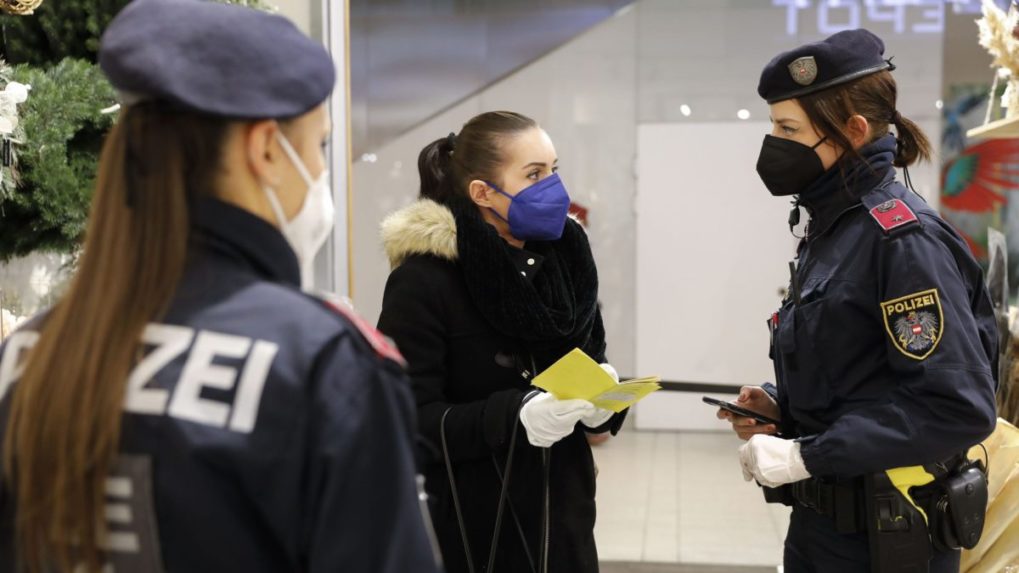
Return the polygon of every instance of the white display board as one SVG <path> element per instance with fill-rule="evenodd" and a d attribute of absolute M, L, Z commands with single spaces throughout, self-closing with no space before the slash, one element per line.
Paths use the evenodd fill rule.
<path fill-rule="evenodd" d="M 668 380 L 726 385 L 758 384 L 774 378 L 768 352 L 769 336 L 765 320 L 780 306 L 780 290 L 786 287 L 796 242 L 787 228 L 790 200 L 772 197 L 761 182 L 754 168 L 764 135 L 771 130 L 769 123 L 747 122 L 650 124 L 638 126 L 637 197 L 637 369 L 642 375 L 657 374 Z M 711 408 L 701 403 L 701 395 L 683 392 L 657 392 L 636 407 L 636 425 L 642 429 L 724 429 Z"/>

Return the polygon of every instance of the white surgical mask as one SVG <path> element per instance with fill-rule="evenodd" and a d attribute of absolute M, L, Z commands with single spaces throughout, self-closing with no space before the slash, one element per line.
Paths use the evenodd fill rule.
<path fill-rule="evenodd" d="M 282 234 L 295 253 L 300 267 L 302 288 L 307 290 L 311 286 L 313 274 L 313 262 L 316 254 L 328 237 L 333 228 L 335 211 L 329 181 L 328 169 L 324 170 L 316 181 L 312 179 L 304 163 L 286 138 L 277 131 L 276 135 L 281 146 L 308 186 L 308 190 L 301 209 L 293 219 L 288 221 L 285 216 L 275 191 L 268 187 L 264 188 L 279 225 Z"/>

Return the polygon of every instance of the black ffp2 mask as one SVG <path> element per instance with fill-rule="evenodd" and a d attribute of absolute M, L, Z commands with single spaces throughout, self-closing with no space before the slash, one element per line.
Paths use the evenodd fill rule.
<path fill-rule="evenodd" d="M 814 150 L 828 138 L 823 138 L 813 146 L 808 146 L 792 140 L 780 138 L 767 134 L 764 139 L 756 168 L 760 177 L 773 196 L 788 196 L 800 194 L 812 183 L 825 173 L 825 169 L 820 158 Z"/>

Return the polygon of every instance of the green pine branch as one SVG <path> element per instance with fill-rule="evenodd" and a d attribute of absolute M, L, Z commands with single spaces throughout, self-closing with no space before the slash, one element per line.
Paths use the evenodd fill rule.
<path fill-rule="evenodd" d="M 113 122 L 113 115 L 104 115 L 99 112 L 116 101 L 114 91 L 96 66 L 83 60 L 66 59 L 54 67 L 45 70 L 28 66 L 18 66 L 14 72 L 14 80 L 33 86 L 29 98 L 19 109 L 26 142 L 18 146 L 17 187 L 0 201 L 0 261 L 37 250 L 71 252 L 77 249 L 85 227 L 96 175 L 99 153 L 104 135 Z"/>
<path fill-rule="evenodd" d="M 116 102 L 115 92 L 95 64 L 102 32 L 128 0 L 46 0 L 31 16 L 0 16 L 0 22 L 6 37 L 5 52 L 14 69 L 0 63 L 0 90 L 11 80 L 31 85 L 28 101 L 18 107 L 20 124 L 13 137 L 16 160 L 13 166 L 4 168 L 0 185 L 0 261 L 38 251 L 76 253 L 85 229 L 96 177 L 99 153 L 106 133 L 114 121 L 114 116 L 99 113 Z M 263 0 L 218 0 L 268 10 L 275 9 Z"/>
<path fill-rule="evenodd" d="M 45 0 L 30 16 L 3 15 L 0 19 L 6 38 L 6 60 L 12 64 L 28 64 L 38 66 L 52 65 L 66 58 L 74 58 L 96 62 L 102 32 L 122 8 L 128 4 L 129 0 Z M 219 0 L 226 3 L 246 5 L 260 9 L 273 10 L 272 6 L 261 0 Z"/>

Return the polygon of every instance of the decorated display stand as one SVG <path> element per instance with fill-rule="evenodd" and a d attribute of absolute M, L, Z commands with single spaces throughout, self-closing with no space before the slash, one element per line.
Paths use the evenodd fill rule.
<path fill-rule="evenodd" d="M 1019 9 L 1014 1 L 1007 12 L 998 7 L 994 0 L 983 0 L 983 16 L 977 23 L 979 27 L 979 42 L 993 57 L 992 66 L 995 70 L 991 89 L 988 98 L 988 104 L 984 124 L 967 132 L 968 137 L 980 139 L 1011 138 L 1019 137 Z M 1007 85 L 1001 97 L 1000 105 L 996 106 L 998 88 L 1003 81 Z"/>
<path fill-rule="evenodd" d="M 1015 307 L 1010 306 L 1009 297 L 1007 253 L 1004 235 L 992 229 L 989 235 L 990 266 L 988 272 L 988 282 L 999 323 L 1001 350 L 997 401 L 999 418 L 995 432 L 982 444 L 970 450 L 970 458 L 988 458 L 989 504 L 982 540 L 974 550 L 963 552 L 961 571 L 966 573 L 1019 572 L 1019 428 L 1019 360 L 1019 324 Z M 967 136 L 977 139 L 1019 138 L 1019 9 L 1013 1 L 1008 11 L 1001 10 L 992 0 L 983 0 L 983 18 L 979 19 L 980 43 L 993 56 L 994 80 L 990 91 L 984 125 L 968 131 Z M 1007 82 L 999 103 L 996 96 L 1001 82 Z"/>
<path fill-rule="evenodd" d="M 977 22 L 980 32 L 980 44 L 994 57 L 991 65 L 995 70 L 994 82 L 990 91 L 984 125 L 968 131 L 968 137 L 990 139 L 1019 138 L 1019 7 L 1014 0 L 1008 11 L 1004 11 L 992 0 L 983 0 L 983 17 Z M 988 247 L 989 255 L 988 284 L 998 318 L 1002 353 L 1000 360 L 998 402 L 999 415 L 1013 425 L 1019 424 L 1019 372 L 1013 357 L 1019 355 L 1019 326 L 1016 322 L 1016 309 L 1010 306 L 1011 290 L 1008 284 L 1008 253 L 1005 238 L 1000 232 L 990 229 Z M 996 96 L 1001 81 L 1008 82 L 999 103 Z M 1005 116 L 995 119 L 995 114 L 1001 115 Z"/>

